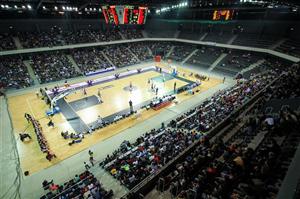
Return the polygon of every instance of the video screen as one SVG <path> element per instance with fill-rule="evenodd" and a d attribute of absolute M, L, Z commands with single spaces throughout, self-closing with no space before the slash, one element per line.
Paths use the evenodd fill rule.
<path fill-rule="evenodd" d="M 232 20 L 233 18 L 234 11 L 232 10 L 215 10 L 213 13 L 213 15 L 212 20 L 219 21 L 217 20 L 221 20 L 225 21 L 228 20 Z"/>
<path fill-rule="evenodd" d="M 113 24 L 117 25 L 122 24 L 133 24 L 140 25 L 145 24 L 147 15 L 148 8 L 146 7 L 137 6 L 119 5 L 113 5 L 109 6 L 102 6 L 102 10 L 105 20 L 107 24 Z"/>

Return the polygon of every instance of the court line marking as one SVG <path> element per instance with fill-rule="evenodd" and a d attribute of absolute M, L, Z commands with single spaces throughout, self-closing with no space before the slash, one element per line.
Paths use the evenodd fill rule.
<path fill-rule="evenodd" d="M 1 122 L 0 125 L 1 129 L 5 129 L 4 126 L 4 116 L 5 118 L 4 113 L 5 115 L 4 108 L 5 108 L 2 100 L 4 99 L 1 99 L 1 116 L 0 114 L 1 118 Z M 1 148 L 5 146 L 2 144 L 2 143 L 4 139 L 1 139 Z"/>
<path fill-rule="evenodd" d="M 32 108 L 28 100 L 28 98 L 26 98 L 27 105 L 29 106 L 30 111 L 32 114 L 34 118 L 36 118 Z"/>
<path fill-rule="evenodd" d="M 90 131 L 91 129 L 89 127 L 78 114 L 68 102 L 63 98 L 61 99 L 64 100 L 66 103 L 73 111 L 83 123 Z M 74 129 L 66 117 L 65 116 L 66 122 L 68 122 L 69 123 L 73 130 L 74 130 Z M 63 115 L 64 115 L 62 112 L 60 113 Z"/>

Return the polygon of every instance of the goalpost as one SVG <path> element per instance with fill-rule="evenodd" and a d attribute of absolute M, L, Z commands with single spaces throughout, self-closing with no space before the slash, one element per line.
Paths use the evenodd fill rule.
<path fill-rule="evenodd" d="M 178 66 L 172 65 L 172 60 L 170 59 L 167 60 L 167 64 L 166 68 L 169 70 L 169 74 L 175 76 L 177 76 L 178 72 L 177 67 Z M 161 68 L 166 64 L 162 65 L 164 64 L 161 62 L 161 57 L 160 55 L 156 55 L 154 59 L 155 61 L 155 66 Z"/>
<path fill-rule="evenodd" d="M 52 99 L 51 98 L 50 106 L 50 110 L 46 111 L 46 113 L 49 117 L 49 115 L 53 115 L 59 112 L 60 112 L 60 111 L 59 107 L 56 106 L 56 102 L 60 99 L 61 99 L 70 94 L 73 92 L 77 91 L 76 90 L 74 87 L 73 89 L 63 92 L 57 95 Z"/>

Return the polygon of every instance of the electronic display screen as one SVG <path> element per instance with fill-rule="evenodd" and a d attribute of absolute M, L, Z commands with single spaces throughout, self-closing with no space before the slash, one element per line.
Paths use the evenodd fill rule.
<path fill-rule="evenodd" d="M 213 13 L 213 15 L 212 20 L 219 21 L 217 20 L 221 20 L 225 21 L 228 20 L 232 20 L 233 18 L 234 11 L 232 10 L 215 10 Z"/>
<path fill-rule="evenodd" d="M 113 5 L 111 6 L 102 6 L 102 10 L 105 20 L 107 24 L 113 24 L 117 25 L 122 24 L 135 24 L 140 25 L 145 24 L 147 15 L 148 7 L 134 6 L 123 5 L 125 6 L 117 5 Z"/>

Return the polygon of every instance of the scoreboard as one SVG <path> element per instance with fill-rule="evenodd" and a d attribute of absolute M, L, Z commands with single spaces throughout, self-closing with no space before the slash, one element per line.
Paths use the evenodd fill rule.
<path fill-rule="evenodd" d="M 228 21 L 226 20 L 231 20 L 233 19 L 234 11 L 235 10 L 214 10 L 212 20 L 218 21 L 219 20 Z"/>
<path fill-rule="evenodd" d="M 117 25 L 122 24 L 136 24 L 138 25 L 145 24 L 147 15 L 148 8 L 146 7 L 137 6 L 117 5 L 113 5 L 109 6 L 102 6 L 102 10 L 105 20 L 107 24 L 113 24 Z"/>

